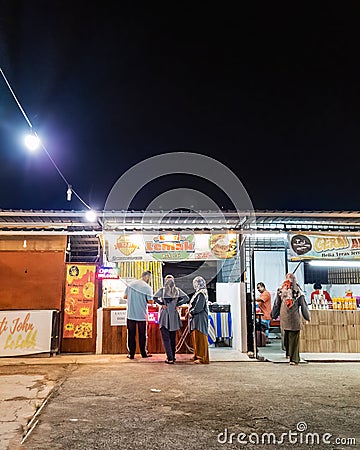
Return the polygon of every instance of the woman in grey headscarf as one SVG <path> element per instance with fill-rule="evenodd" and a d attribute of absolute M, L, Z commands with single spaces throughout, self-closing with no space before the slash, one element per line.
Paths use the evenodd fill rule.
<path fill-rule="evenodd" d="M 208 337 L 208 294 L 205 279 L 200 276 L 196 276 L 193 281 L 193 285 L 195 292 L 190 301 L 188 318 L 189 316 L 189 329 L 192 334 L 193 339 L 194 355 L 192 359 L 198 364 L 209 364 Z"/>
<path fill-rule="evenodd" d="M 154 295 L 154 299 L 155 303 L 162 305 L 161 312 L 160 310 L 159 325 L 163 343 L 167 357 L 165 362 L 168 364 L 174 364 L 176 359 L 175 355 L 176 343 L 176 333 L 182 326 L 181 320 L 178 312 L 177 307 L 188 302 L 190 298 L 182 290 L 176 287 L 174 277 L 171 275 L 167 275 L 164 280 L 164 287 L 158 290 Z"/>

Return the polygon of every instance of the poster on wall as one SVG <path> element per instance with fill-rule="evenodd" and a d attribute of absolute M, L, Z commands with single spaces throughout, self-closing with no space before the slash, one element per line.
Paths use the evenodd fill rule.
<path fill-rule="evenodd" d="M 235 258 L 237 255 L 237 235 L 233 233 L 209 233 L 197 234 L 186 232 L 167 234 L 110 234 L 106 234 L 105 247 L 108 259 L 110 262 L 138 260 L 149 261 L 173 261 L 196 260 L 221 260 Z"/>
<path fill-rule="evenodd" d="M 14 310 L 10 311 L 0 311 L 0 357 L 13 356 L 28 355 L 32 354 L 50 352 L 51 348 L 52 320 L 53 310 Z"/>
<path fill-rule="evenodd" d="M 289 237 L 290 259 L 294 261 L 308 259 L 344 259 L 360 259 L 360 236 L 356 235 L 335 234 L 317 233 L 289 233 Z"/>
<path fill-rule="evenodd" d="M 126 319 L 126 315 L 127 311 L 125 310 L 111 310 L 111 326 L 126 326 L 127 323 Z"/>
<path fill-rule="evenodd" d="M 66 279 L 65 294 L 64 315 L 63 338 L 79 338 L 84 339 L 93 337 L 93 328 L 92 330 L 95 292 L 95 285 L 96 265 L 66 263 Z"/>

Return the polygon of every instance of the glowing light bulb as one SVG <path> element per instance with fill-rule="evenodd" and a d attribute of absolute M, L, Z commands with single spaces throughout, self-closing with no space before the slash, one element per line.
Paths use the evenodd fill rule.
<path fill-rule="evenodd" d="M 90 222 L 95 222 L 97 220 L 97 216 L 96 212 L 92 210 L 88 210 L 85 215 L 87 220 Z"/>
<path fill-rule="evenodd" d="M 26 146 L 29 150 L 33 151 L 38 149 L 40 145 L 40 140 L 38 136 L 34 134 L 29 134 L 25 137 L 24 141 Z"/>

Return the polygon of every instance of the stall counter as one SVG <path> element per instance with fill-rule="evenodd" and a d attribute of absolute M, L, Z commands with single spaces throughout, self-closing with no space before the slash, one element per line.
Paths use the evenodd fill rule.
<path fill-rule="evenodd" d="M 304 322 L 300 336 L 300 352 L 321 353 L 360 353 L 360 310 L 341 311 L 337 310 L 311 310 L 311 319 L 309 323 Z"/>
<path fill-rule="evenodd" d="M 97 353 L 110 354 L 128 354 L 127 345 L 126 308 L 126 306 L 115 307 L 99 308 L 98 313 L 98 334 Z M 161 338 L 161 335 L 158 323 L 154 322 L 148 322 L 148 327 L 147 331 L 148 337 L 148 352 L 151 354 L 164 353 L 164 349 Z M 184 343 L 180 348 L 179 353 L 191 353 L 188 347 L 191 347 L 190 342 L 190 336 L 187 336 Z M 187 322 L 182 319 L 183 327 L 178 333 L 178 337 L 177 341 L 179 341 L 181 335 L 186 328 Z M 156 307 L 149 307 L 150 314 L 157 311 Z M 140 352 L 137 344 L 136 354 Z"/>

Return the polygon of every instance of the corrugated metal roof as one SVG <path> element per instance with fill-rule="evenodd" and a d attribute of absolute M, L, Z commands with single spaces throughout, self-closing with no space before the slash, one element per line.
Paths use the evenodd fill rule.
<path fill-rule="evenodd" d="M 316 231 L 360 233 L 360 211 L 287 211 L 267 210 L 247 211 L 203 211 L 199 212 L 179 211 L 168 212 L 164 211 L 104 211 L 98 212 L 98 221 L 91 223 L 86 218 L 86 211 L 46 210 L 0 210 L 0 235 L 53 235 L 64 234 L 68 236 L 67 260 L 75 262 L 98 262 L 101 254 L 99 236 L 103 231 L 110 232 L 130 232 L 155 233 L 161 231 L 170 231 L 187 230 L 195 232 L 207 232 L 223 230 L 244 231 L 248 234 L 256 234 L 249 241 L 253 248 L 285 248 L 286 244 L 282 233 L 292 231 Z"/>
<path fill-rule="evenodd" d="M 69 211 L 59 210 L 61 211 L 50 210 L 46 211 L 42 210 L 0 210 L 0 233 L 5 234 L 21 234 L 23 231 L 40 234 L 81 234 L 86 233 L 101 232 L 102 227 L 99 221 L 91 223 L 86 218 L 86 211 Z"/>
<path fill-rule="evenodd" d="M 86 211 L 47 210 L 0 210 L 0 234 L 19 234 L 24 233 L 88 235 L 100 233 L 104 230 L 109 231 L 150 231 L 187 229 L 191 230 L 241 230 L 288 231 L 292 230 L 315 231 L 360 231 L 360 211 L 288 211 L 266 210 L 246 211 L 202 211 L 198 212 L 180 211 L 167 212 L 163 211 L 102 211 L 98 213 L 98 221 L 91 223 L 86 218 Z"/>

